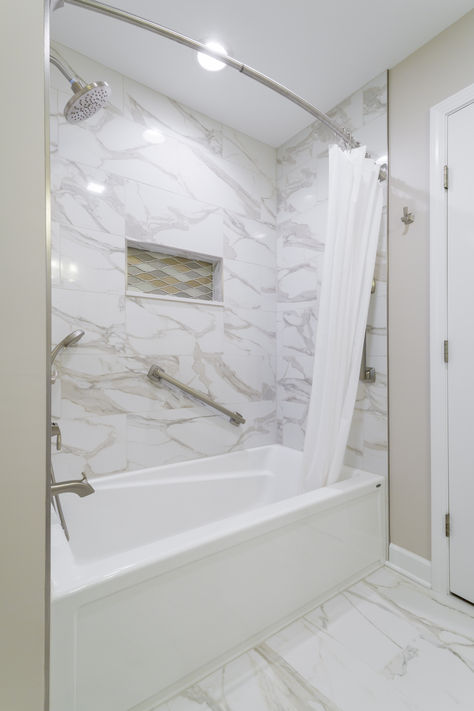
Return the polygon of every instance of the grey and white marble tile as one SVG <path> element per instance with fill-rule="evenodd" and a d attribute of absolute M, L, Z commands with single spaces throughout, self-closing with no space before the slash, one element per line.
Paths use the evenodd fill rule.
<path fill-rule="evenodd" d="M 51 99 L 53 127 L 53 218 L 62 225 L 53 242 L 53 256 L 58 265 L 53 298 L 53 344 L 74 328 L 83 327 L 87 334 L 73 351 L 62 353 L 59 365 L 63 408 L 80 407 L 84 418 L 117 417 L 160 418 L 159 443 L 141 443 L 148 454 L 147 465 L 161 462 L 161 456 L 190 458 L 194 450 L 181 437 L 173 414 L 183 413 L 183 432 L 200 439 L 199 417 L 204 417 L 210 432 L 213 414 L 192 415 L 193 403 L 183 395 L 151 384 L 142 375 L 155 360 L 198 387 L 247 409 L 264 408 L 261 424 L 222 437 L 222 452 L 244 444 L 279 440 L 301 449 L 309 395 L 312 351 L 310 343 L 314 339 L 323 259 L 327 198 L 327 130 L 316 122 L 288 141 L 278 152 L 64 47 L 58 50 L 84 75 L 105 78 L 113 87 L 111 106 L 81 126 L 70 126 L 61 115 L 61 108 L 70 96 L 61 76 L 55 77 Z M 124 253 L 118 237 L 224 257 L 224 307 L 202 306 L 155 299 L 125 298 L 118 283 L 124 284 Z M 368 353 L 381 375 L 376 384 L 361 388 L 354 417 L 361 422 L 361 459 L 379 453 L 386 410 L 386 346 L 386 325 L 381 317 L 385 295 L 378 284 L 377 298 L 370 307 Z M 335 109 L 333 115 L 357 132 L 372 152 L 381 153 L 386 139 L 386 77 L 382 74 Z M 386 225 L 384 221 L 377 258 L 376 279 L 386 283 Z M 140 444 L 132 445 L 127 426 L 126 443 L 135 448 L 132 460 L 138 465 Z M 103 194 L 95 194 L 86 189 L 91 182 L 104 186 Z M 80 267 L 76 281 L 68 281 L 69 265 Z M 278 212 L 275 205 L 275 174 L 279 190 Z M 278 401 L 279 434 L 277 436 L 275 406 Z M 276 302 L 279 306 L 280 335 L 276 322 Z M 172 424 L 170 433 L 165 426 L 166 415 Z M 75 451 L 76 463 L 85 454 Z"/>
<path fill-rule="evenodd" d="M 187 382 L 193 387 L 208 394 L 211 398 L 219 402 L 226 401 L 240 402 L 245 403 L 272 400 L 276 399 L 275 385 L 276 369 L 275 357 L 270 353 L 264 356 L 256 355 L 225 356 L 225 360 L 221 354 L 210 354 L 203 352 L 198 345 L 189 363 L 181 362 L 181 369 Z"/>
<path fill-rule="evenodd" d="M 278 418 L 279 440 L 283 445 L 302 451 L 304 447 L 304 442 L 309 402 L 309 398 L 305 397 L 304 402 L 288 399 L 282 399 L 286 397 L 286 392 L 279 384 L 280 398 L 278 402 Z"/>
<path fill-rule="evenodd" d="M 171 137 L 182 143 L 199 146 L 216 155 L 222 154 L 223 136 L 223 126 L 210 117 L 193 110 L 174 100 L 124 76 L 124 116 L 149 131 L 149 140 L 159 143 L 166 137 Z"/>
<path fill-rule="evenodd" d="M 115 355 L 125 352 L 125 299 L 122 295 L 82 292 L 55 287 L 52 291 L 52 346 L 60 342 L 68 333 L 79 328 L 85 331 L 85 335 L 74 347 L 74 351 L 98 355 Z M 70 353 L 66 350 L 60 354 L 61 361 L 65 361 Z"/>
<path fill-rule="evenodd" d="M 252 309 L 260 309 L 275 312 L 276 307 L 275 270 L 265 266 L 226 259 L 224 263 L 224 299 L 226 306 L 233 308 L 242 307 Z"/>
<path fill-rule="evenodd" d="M 293 214 L 291 218 L 280 222 L 277 226 L 277 242 L 278 264 L 280 268 L 291 266 L 306 259 L 313 261 L 319 253 L 324 251 L 326 235 L 327 209 L 327 202 L 319 203 L 312 209 Z"/>
<path fill-rule="evenodd" d="M 327 200 L 328 170 L 327 159 L 311 159 L 292 170 L 282 179 L 278 183 L 278 194 L 277 201 L 279 222 L 290 218 L 296 213 L 305 212 L 313 208 L 319 203 Z"/>
<path fill-rule="evenodd" d="M 271 355 L 276 357 L 276 324 L 275 311 L 249 308 L 233 307 L 226 305 L 224 312 L 224 356 L 252 354 L 257 355 Z"/>
<path fill-rule="evenodd" d="M 325 125 L 315 122 L 288 141 L 277 152 L 277 177 L 278 199 L 277 226 L 278 304 L 277 341 L 277 383 L 280 442 L 303 449 L 306 415 L 311 392 L 312 362 L 316 335 L 316 323 L 324 264 L 324 249 L 327 213 L 328 165 L 328 145 L 336 141 Z M 346 460 L 355 466 L 387 474 L 386 294 L 387 267 L 386 214 L 384 213 L 380 233 L 375 272 L 377 291 L 371 302 L 368 319 L 367 362 L 377 368 L 379 375 L 375 384 L 360 384 Z M 377 159 L 387 154 L 386 73 L 382 73 L 329 112 L 330 116 L 353 132 L 361 142 L 366 143 L 372 156 Z M 300 322 L 300 313 L 313 320 L 310 336 L 305 322 Z M 386 192 L 384 188 L 384 201 L 386 205 Z"/>
<path fill-rule="evenodd" d="M 75 228 L 68 225 L 59 225 L 59 283 L 63 289 L 70 289 L 103 294 L 112 294 L 123 295 L 126 277 L 125 272 L 125 242 L 123 237 L 84 228 Z"/>
<path fill-rule="evenodd" d="M 216 205 L 230 211 L 256 220 L 271 221 L 275 219 L 275 185 L 262 175 L 214 156 L 201 147 L 180 145 L 179 150 L 179 164 L 180 178 L 184 186 L 185 193 L 200 201 Z"/>
<path fill-rule="evenodd" d="M 204 203 L 185 196 L 175 194 L 141 183 L 126 180 L 125 189 L 126 232 L 127 239 L 201 254 L 222 257 L 223 251 L 223 215 L 221 209 L 208 203 Z"/>
<path fill-rule="evenodd" d="M 96 229 L 118 235 L 123 235 L 125 230 L 125 223 L 124 214 L 125 210 L 123 181 L 121 177 L 90 167 L 79 162 L 74 162 L 61 158 L 57 155 L 52 158 L 51 165 L 51 181 L 52 215 L 54 221 L 80 228 Z M 102 189 L 101 193 L 95 192 Z"/>
<path fill-rule="evenodd" d="M 223 307 L 200 304 L 182 303 L 175 301 L 156 300 L 137 297 L 127 297 L 126 302 L 126 354 L 133 357 L 173 355 L 192 355 L 197 344 L 207 353 L 223 353 Z"/>
<path fill-rule="evenodd" d="M 72 329 L 83 328 L 86 334 L 76 347 L 63 352 L 58 362 L 57 415 L 67 430 L 68 449 L 56 463 L 60 471 L 67 466 L 102 473 L 116 471 L 118 466 L 146 466 L 276 442 L 276 321 L 275 150 L 65 48 L 58 49 L 83 75 L 104 78 L 113 86 L 112 103 L 84 125 L 69 125 L 59 111 L 70 96 L 61 77 L 56 77 L 51 99 L 53 121 L 58 132 L 52 169 L 52 210 L 55 223 L 54 252 L 57 268 L 53 298 L 53 345 Z M 223 307 L 166 300 L 125 296 L 125 240 L 224 258 L 226 281 Z M 179 378 L 235 409 L 245 410 L 246 424 L 236 429 L 225 418 L 173 388 L 152 383 L 145 376 L 154 361 Z M 88 431 L 96 422 L 99 441 L 88 439 Z M 90 191 L 90 183 L 103 187 L 101 195 Z M 129 463 L 123 465 L 124 442 Z M 115 422 L 115 434 L 106 434 Z"/>
<path fill-rule="evenodd" d="M 295 355 L 301 353 L 310 357 L 314 356 L 314 350 L 316 341 L 317 323 L 317 316 L 316 309 L 313 303 L 285 304 L 278 303 L 277 326 L 280 347 Z"/>
<path fill-rule="evenodd" d="M 276 432 L 276 419 L 275 404 L 273 400 L 248 403 L 242 413 L 247 423 L 236 428 L 225 416 L 202 404 L 194 403 L 192 407 L 180 409 L 165 410 L 150 417 L 137 414 L 127 414 L 128 448 L 128 468 L 131 469 L 170 463 L 220 454 L 235 450 L 268 444 L 275 442 Z M 223 401 L 221 404 L 233 411 L 240 411 L 244 409 L 241 403 Z"/>
<path fill-rule="evenodd" d="M 301 249 L 299 256 L 301 261 L 290 266 L 278 269 L 278 303 L 295 303 L 308 302 L 319 303 L 319 297 L 321 277 L 321 270 L 320 265 L 322 261 L 319 256 L 312 253 L 308 254 L 310 262 L 304 258 L 304 253 Z"/>
<path fill-rule="evenodd" d="M 288 140 L 277 149 L 277 183 L 284 179 L 297 165 L 306 163 L 310 157 L 314 157 L 315 137 L 315 124 L 313 123 L 300 131 Z"/>
<path fill-rule="evenodd" d="M 227 259 L 261 265 L 276 269 L 276 232 L 274 224 L 252 220 L 230 212 L 225 212 L 223 228 L 224 242 L 224 254 Z"/>
<path fill-rule="evenodd" d="M 62 438 L 62 451 L 53 455 L 53 466 L 57 479 L 70 479 L 73 472 L 79 474 L 79 468 L 87 474 L 96 475 L 106 475 L 126 470 L 127 465 L 126 452 L 126 416 L 122 414 L 116 415 L 99 415 L 95 413 L 91 416 L 80 406 L 63 401 L 60 423 Z"/>
<path fill-rule="evenodd" d="M 270 182 L 275 183 L 276 177 L 276 149 L 236 130 L 230 127 L 223 125 L 223 149 L 222 156 L 225 160 L 264 176 Z"/>
<path fill-rule="evenodd" d="M 185 690 L 169 701 L 156 707 L 154 711 L 276 711 L 413 711 L 471 711 L 474 693 L 474 613 L 466 606 L 460 607 L 451 601 L 438 599 L 428 590 L 385 568 L 381 569 L 332 598 L 252 649 Z"/>
<path fill-rule="evenodd" d="M 143 128 L 136 124 L 119 116 L 106 116 L 98 126 L 73 125 L 66 122 L 59 124 L 59 146 L 58 153 L 62 158 L 126 178 L 142 182 L 183 195 L 190 194 L 183 180 L 179 159 L 180 144 L 173 138 L 168 137 L 160 144 L 152 144 L 143 137 Z"/>

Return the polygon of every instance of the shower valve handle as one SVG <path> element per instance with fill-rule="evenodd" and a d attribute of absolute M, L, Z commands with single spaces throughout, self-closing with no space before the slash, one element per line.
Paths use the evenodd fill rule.
<path fill-rule="evenodd" d="M 59 426 L 56 422 L 52 422 L 51 425 L 51 435 L 52 437 L 56 437 L 56 450 L 60 452 L 62 444 L 62 439 L 61 432 Z"/>

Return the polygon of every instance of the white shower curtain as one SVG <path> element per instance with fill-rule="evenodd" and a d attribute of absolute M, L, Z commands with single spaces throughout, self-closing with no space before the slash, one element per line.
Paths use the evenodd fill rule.
<path fill-rule="evenodd" d="M 329 149 L 329 202 L 323 277 L 322 281 L 314 362 L 312 390 L 306 430 L 304 453 L 305 486 L 308 490 L 321 487 L 338 480 L 341 471 L 355 404 L 374 268 L 382 208 L 382 189 L 378 180 L 379 166 L 365 156 L 365 146 L 345 153 L 335 145 Z"/>

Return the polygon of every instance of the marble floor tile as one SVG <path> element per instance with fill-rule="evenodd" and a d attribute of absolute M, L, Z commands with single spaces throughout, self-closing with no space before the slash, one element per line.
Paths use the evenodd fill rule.
<path fill-rule="evenodd" d="M 471 711 L 474 707 L 474 608 L 441 598 L 387 568 L 382 568 L 323 604 L 169 701 L 157 707 L 155 711 Z"/>

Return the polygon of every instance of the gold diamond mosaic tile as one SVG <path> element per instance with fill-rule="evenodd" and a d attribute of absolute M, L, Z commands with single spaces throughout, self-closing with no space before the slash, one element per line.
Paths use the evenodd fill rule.
<path fill-rule="evenodd" d="M 190 299 L 213 300 L 213 289 L 214 263 L 195 258 L 152 251 L 128 246 L 127 253 L 127 282 L 128 290 L 149 295 L 171 296 Z"/>

